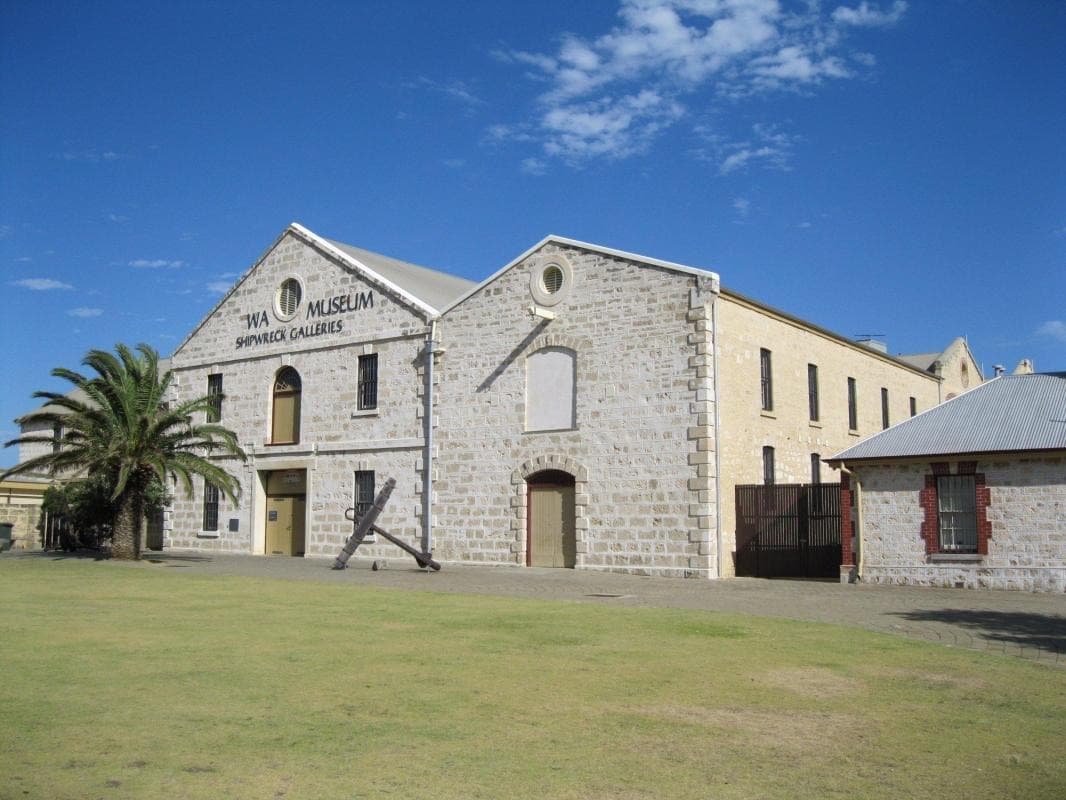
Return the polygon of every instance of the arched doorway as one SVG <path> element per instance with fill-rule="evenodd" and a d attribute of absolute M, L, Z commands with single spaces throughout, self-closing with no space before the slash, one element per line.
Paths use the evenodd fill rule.
<path fill-rule="evenodd" d="M 575 476 L 559 470 L 543 470 L 527 477 L 527 566 L 574 568 L 576 561 L 575 486 Z"/>

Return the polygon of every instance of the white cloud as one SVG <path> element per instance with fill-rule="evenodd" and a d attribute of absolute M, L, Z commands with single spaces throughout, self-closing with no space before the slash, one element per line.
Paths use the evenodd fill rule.
<path fill-rule="evenodd" d="M 120 224 L 125 223 L 129 221 L 129 217 L 127 216 L 112 213 L 108 213 L 106 216 L 107 221 Z"/>
<path fill-rule="evenodd" d="M 750 200 L 740 197 L 733 199 L 732 206 L 740 218 L 745 218 L 749 215 L 751 208 Z"/>
<path fill-rule="evenodd" d="M 543 150 L 548 154 L 571 160 L 600 156 L 622 158 L 643 150 L 660 130 L 671 125 L 683 115 L 684 109 L 680 104 L 651 90 L 644 90 L 637 94 L 623 97 L 619 99 L 607 98 L 582 104 L 573 104 L 550 108 L 542 118 L 542 127 L 547 132 Z"/>
<path fill-rule="evenodd" d="M 906 3 L 897 1 L 886 10 L 865 1 L 855 8 L 840 6 L 828 15 L 816 1 L 807 3 L 804 10 L 783 9 L 778 0 L 621 0 L 615 26 L 598 36 L 560 35 L 557 47 L 550 54 L 518 50 L 493 52 L 499 60 L 531 68 L 527 76 L 547 86 L 538 99 L 539 110 L 534 124 L 525 130 L 541 143 L 544 153 L 572 161 L 601 157 L 622 158 L 643 151 L 660 134 L 687 113 L 688 97 L 706 89 L 718 97 L 740 98 L 760 92 L 809 89 L 827 81 L 848 79 L 874 60 L 869 53 L 849 54 L 842 49 L 846 31 L 853 27 L 890 26 L 904 16 Z M 771 145 L 734 151 L 727 173 L 754 160 L 773 159 Z M 488 141 L 503 141 L 516 126 L 491 126 Z"/>
<path fill-rule="evenodd" d="M 442 163 L 445 167 L 452 169 L 458 169 L 463 167 L 466 163 L 464 159 L 458 158 L 449 158 L 443 160 Z"/>
<path fill-rule="evenodd" d="M 709 142 L 712 146 L 712 155 L 704 157 L 707 160 L 717 161 L 719 165 L 719 174 L 724 175 L 754 166 L 780 170 L 790 170 L 790 160 L 796 137 L 781 131 L 775 126 L 757 124 L 752 127 L 751 138 L 739 141 L 725 141 L 720 137 L 709 137 Z"/>
<path fill-rule="evenodd" d="M 70 290 L 74 288 L 72 285 L 57 280 L 46 278 L 31 278 L 11 282 L 12 285 L 36 291 L 60 290 Z"/>
<path fill-rule="evenodd" d="M 221 280 L 219 281 L 213 281 L 208 283 L 206 287 L 209 293 L 214 294 L 226 294 L 232 286 L 232 282 Z"/>
<path fill-rule="evenodd" d="M 69 316 L 80 318 L 90 318 L 99 316 L 103 314 L 103 310 L 99 308 L 80 307 L 78 308 L 71 309 L 66 312 Z"/>
<path fill-rule="evenodd" d="M 122 157 L 119 153 L 111 150 L 105 150 L 101 152 L 98 148 L 88 148 L 81 150 L 66 150 L 61 153 L 59 157 L 68 162 L 84 162 L 88 163 L 111 162 L 118 160 Z"/>
<path fill-rule="evenodd" d="M 895 25 L 902 18 L 907 9 L 908 5 L 904 0 L 896 0 L 888 11 L 882 11 L 865 0 L 856 8 L 842 6 L 835 9 L 831 16 L 832 20 L 840 25 L 860 27 L 879 27 Z"/>
<path fill-rule="evenodd" d="M 32 262 L 32 258 L 26 256 L 16 257 L 15 261 L 18 263 L 28 263 Z"/>
<path fill-rule="evenodd" d="M 530 157 L 525 159 L 521 162 L 521 171 L 527 174 L 538 176 L 545 174 L 546 170 L 546 165 L 544 161 L 537 158 Z"/>
<path fill-rule="evenodd" d="M 1044 323 L 1037 331 L 1037 335 L 1046 336 L 1057 340 L 1066 344 L 1066 322 L 1059 320 L 1052 320 Z"/>
<path fill-rule="evenodd" d="M 131 267 L 145 269 L 172 268 L 179 268 L 184 266 L 185 262 L 180 260 L 149 259 L 136 259 L 127 263 Z"/>

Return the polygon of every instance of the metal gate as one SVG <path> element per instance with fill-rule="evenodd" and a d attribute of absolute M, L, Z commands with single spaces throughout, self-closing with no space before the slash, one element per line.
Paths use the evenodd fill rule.
<path fill-rule="evenodd" d="M 751 577 L 783 577 L 838 578 L 841 559 L 840 512 L 840 485 L 836 483 L 817 484 L 736 485 L 736 575 Z"/>

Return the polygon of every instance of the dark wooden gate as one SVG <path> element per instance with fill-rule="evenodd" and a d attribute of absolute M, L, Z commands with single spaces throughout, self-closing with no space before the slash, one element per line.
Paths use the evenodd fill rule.
<path fill-rule="evenodd" d="M 828 578 L 838 577 L 841 560 L 840 515 L 840 485 L 836 483 L 818 484 L 738 485 L 736 489 L 736 570 L 737 576 Z"/>

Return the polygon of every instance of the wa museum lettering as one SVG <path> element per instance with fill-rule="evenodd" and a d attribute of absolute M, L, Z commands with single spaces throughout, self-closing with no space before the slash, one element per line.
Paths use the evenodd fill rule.
<path fill-rule="evenodd" d="M 236 338 L 235 345 L 237 349 L 289 341 L 296 342 L 302 339 L 334 334 L 343 332 L 344 320 L 330 318 L 374 307 L 374 296 L 372 291 L 335 296 L 312 301 L 307 304 L 303 323 L 282 328 L 270 329 L 270 316 L 267 311 L 252 312 L 247 315 L 247 330 L 252 332 Z"/>

